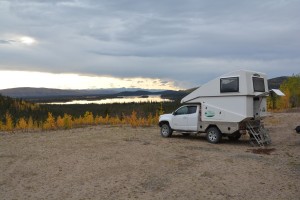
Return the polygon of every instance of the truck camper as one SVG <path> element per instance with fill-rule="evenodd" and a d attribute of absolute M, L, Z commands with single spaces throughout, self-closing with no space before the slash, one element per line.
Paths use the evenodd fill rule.
<path fill-rule="evenodd" d="M 161 135 L 164 137 L 170 137 L 174 131 L 181 132 L 186 135 L 193 133 L 206 133 L 206 137 L 209 142 L 214 143 L 220 142 L 221 138 L 225 136 L 232 140 L 238 140 L 242 134 L 249 133 L 252 142 L 256 142 L 261 146 L 271 143 L 271 139 L 268 133 L 264 128 L 262 119 L 267 116 L 267 104 L 266 99 L 270 92 L 280 95 L 284 95 L 280 90 L 273 90 L 269 91 L 268 87 L 266 74 L 258 72 L 243 70 L 237 70 L 223 75 L 208 82 L 186 96 L 181 101 L 184 105 L 179 108 L 171 114 L 165 114 L 160 116 L 159 121 L 159 125 L 161 128 Z"/>

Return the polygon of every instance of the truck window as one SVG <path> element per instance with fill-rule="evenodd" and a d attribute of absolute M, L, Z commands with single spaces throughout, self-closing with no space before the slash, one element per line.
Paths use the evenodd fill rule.
<path fill-rule="evenodd" d="M 175 115 L 179 115 L 188 114 L 188 107 L 187 106 L 179 108 L 176 112 L 175 110 Z"/>
<path fill-rule="evenodd" d="M 265 92 L 265 89 L 264 78 L 254 77 L 252 77 L 253 83 L 254 92 Z"/>
<path fill-rule="evenodd" d="M 227 78 L 221 78 L 220 81 L 220 91 L 221 93 L 232 92 L 239 92 L 239 78 L 237 77 L 229 77 Z"/>
<path fill-rule="evenodd" d="M 197 107 L 198 106 L 189 106 L 188 109 L 188 114 L 191 114 L 196 113 Z"/>

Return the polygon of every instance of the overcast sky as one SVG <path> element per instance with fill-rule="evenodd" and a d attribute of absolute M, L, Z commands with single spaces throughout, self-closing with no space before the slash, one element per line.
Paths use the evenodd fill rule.
<path fill-rule="evenodd" d="M 0 0 L 0 73 L 6 71 L 18 71 L 47 72 L 53 75 L 62 73 L 96 77 L 109 77 L 121 80 L 139 79 L 154 80 L 162 86 L 167 85 L 176 88 L 187 88 L 200 85 L 215 77 L 233 70 L 244 69 L 265 72 L 269 78 L 286 75 L 299 74 L 300 67 L 300 0 L 166 0 L 17 0 Z M 5 82 L 0 78 L 0 85 L 4 88 Z M 16 81 L 11 74 L 11 82 Z M 92 87 L 102 87 L 100 84 Z M 137 86 L 138 82 L 131 82 Z"/>

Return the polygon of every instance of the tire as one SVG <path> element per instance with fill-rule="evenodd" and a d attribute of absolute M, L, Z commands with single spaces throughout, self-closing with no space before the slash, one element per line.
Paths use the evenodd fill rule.
<path fill-rule="evenodd" d="M 236 134 L 228 135 L 229 140 L 234 141 L 236 141 L 240 139 L 241 135 L 239 132 L 238 134 Z"/>
<path fill-rule="evenodd" d="M 222 134 L 217 127 L 211 127 L 207 130 L 207 134 L 206 137 L 208 142 L 213 143 L 215 144 L 220 142 L 222 137 Z"/>
<path fill-rule="evenodd" d="M 172 135 L 173 130 L 172 130 L 168 124 L 163 124 L 161 127 L 161 131 L 160 132 L 162 137 L 171 137 Z"/>

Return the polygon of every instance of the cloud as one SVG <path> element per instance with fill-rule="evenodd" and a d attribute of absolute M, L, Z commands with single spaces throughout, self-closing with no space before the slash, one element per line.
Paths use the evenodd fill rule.
<path fill-rule="evenodd" d="M 135 88 L 167 90 L 174 89 L 181 89 L 176 87 L 172 81 L 165 82 L 165 81 L 158 79 L 144 78 L 140 78 L 122 79 L 113 77 L 93 76 L 86 76 L 75 74 L 58 74 L 38 72 L 18 71 L 8 71 L 0 70 L 0 79 L 4 82 L 0 85 L 0 89 L 20 87 L 41 87 L 48 88 L 51 84 L 53 88 L 66 89 L 83 89 L 90 88 L 88 89 L 107 88 Z M 14 81 L 11 81 L 11 77 L 14 77 Z"/>
<path fill-rule="evenodd" d="M 266 72 L 271 77 L 299 73 L 300 37 L 299 38 L 300 26 L 299 1 L 266 0 L 240 1 L 236 0 L 220 1 L 179 0 L 151 1 L 125 0 L 57 0 L 53 1 L 25 0 L 13 1 L 0 1 L 0 21 L 1 25 L 0 42 L 0 69 L 26 70 L 59 73 L 75 73 L 93 75 L 112 76 L 121 78 L 132 77 L 158 78 L 162 80 L 175 81 L 176 85 L 191 86 L 202 84 L 211 78 L 229 71 L 241 68 Z M 16 36 L 25 36 L 34 38 L 39 44 L 25 47 L 14 41 Z"/>
<path fill-rule="evenodd" d="M 10 41 L 8 40 L 0 40 L 0 44 L 10 44 Z"/>

